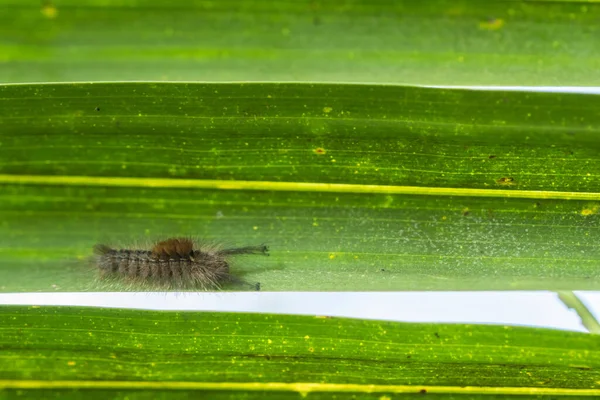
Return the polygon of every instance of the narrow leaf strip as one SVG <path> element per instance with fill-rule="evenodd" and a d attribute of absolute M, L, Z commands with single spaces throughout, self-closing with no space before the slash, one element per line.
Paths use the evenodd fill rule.
<path fill-rule="evenodd" d="M 577 313 L 580 318 L 582 323 L 587 330 L 591 333 L 600 334 L 600 324 L 593 315 L 590 311 L 574 292 L 570 291 L 559 291 L 558 294 L 559 298 L 568 308 L 573 310 Z"/>

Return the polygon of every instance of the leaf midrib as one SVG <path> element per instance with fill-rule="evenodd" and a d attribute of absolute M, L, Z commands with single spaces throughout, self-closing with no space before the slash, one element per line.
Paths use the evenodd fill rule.
<path fill-rule="evenodd" d="M 541 388 L 537 387 L 497 387 L 451 386 L 403 385 L 338 384 L 326 383 L 311 383 L 305 382 L 293 383 L 271 382 L 187 382 L 177 381 L 165 382 L 137 381 L 89 381 L 61 380 L 55 381 L 33 380 L 0 380 L 0 389 L 136 389 L 199 390 L 226 391 L 230 390 L 239 391 L 273 391 L 296 392 L 304 396 L 312 392 L 381 393 L 392 393 L 396 394 L 415 393 L 446 394 L 488 394 L 511 395 L 544 395 L 567 396 L 600 396 L 600 389 Z"/>
<path fill-rule="evenodd" d="M 580 200 L 592 201 L 600 200 L 600 193 L 593 192 L 547 191 L 495 189 L 463 188 L 429 187 L 386 185 L 343 184 L 335 183 L 297 182 L 222 180 L 125 177 L 70 176 L 62 175 L 51 176 L 43 175 L 20 175 L 0 174 L 0 184 L 80 186 L 131 187 L 234 190 L 271 191 L 290 191 L 339 193 L 394 194 L 444 196 L 541 199 Z"/>

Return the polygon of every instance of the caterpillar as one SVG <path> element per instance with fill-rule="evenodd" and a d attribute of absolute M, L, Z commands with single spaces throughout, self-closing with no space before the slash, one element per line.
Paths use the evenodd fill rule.
<path fill-rule="evenodd" d="M 221 249 L 215 246 L 201 246 L 190 238 L 182 237 L 175 237 L 155 242 L 150 249 L 142 249 L 114 248 L 105 244 L 98 244 L 94 246 L 95 264 L 100 273 L 101 278 L 123 279 L 128 282 L 164 289 L 203 290 L 220 289 L 223 284 L 230 283 L 246 285 L 255 290 L 260 290 L 260 283 L 248 283 L 230 273 L 230 257 L 238 255 L 249 254 L 269 255 L 267 246 L 263 245 Z"/>

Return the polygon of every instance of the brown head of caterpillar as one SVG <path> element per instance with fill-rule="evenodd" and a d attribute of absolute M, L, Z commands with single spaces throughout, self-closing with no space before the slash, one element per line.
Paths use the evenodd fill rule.
<path fill-rule="evenodd" d="M 173 290 L 218 290 L 225 284 L 231 284 L 248 287 L 254 290 L 260 290 L 260 283 L 249 283 L 231 274 L 229 258 L 236 255 L 251 254 L 268 255 L 268 247 L 264 245 L 232 248 L 218 248 L 214 246 L 202 246 L 189 238 L 176 237 L 156 242 L 150 249 L 140 249 L 114 248 L 104 244 L 97 244 L 94 248 L 96 267 L 99 271 L 101 278 L 114 279 L 122 279 L 134 285 L 138 283 L 142 286 Z"/>

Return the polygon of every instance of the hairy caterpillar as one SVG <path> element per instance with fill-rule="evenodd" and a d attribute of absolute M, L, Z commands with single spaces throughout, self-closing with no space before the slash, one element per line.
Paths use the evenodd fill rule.
<path fill-rule="evenodd" d="M 264 245 L 222 249 L 212 246 L 201 246 L 190 238 L 176 237 L 156 242 L 150 249 L 117 249 L 104 244 L 98 244 L 94 246 L 95 264 L 102 278 L 110 278 L 123 279 L 130 282 L 165 289 L 197 289 L 201 290 L 220 289 L 223 284 L 230 283 L 247 285 L 256 290 L 260 290 L 260 283 L 251 284 L 231 275 L 229 257 L 244 254 L 257 254 L 268 255 L 268 247 Z"/>

